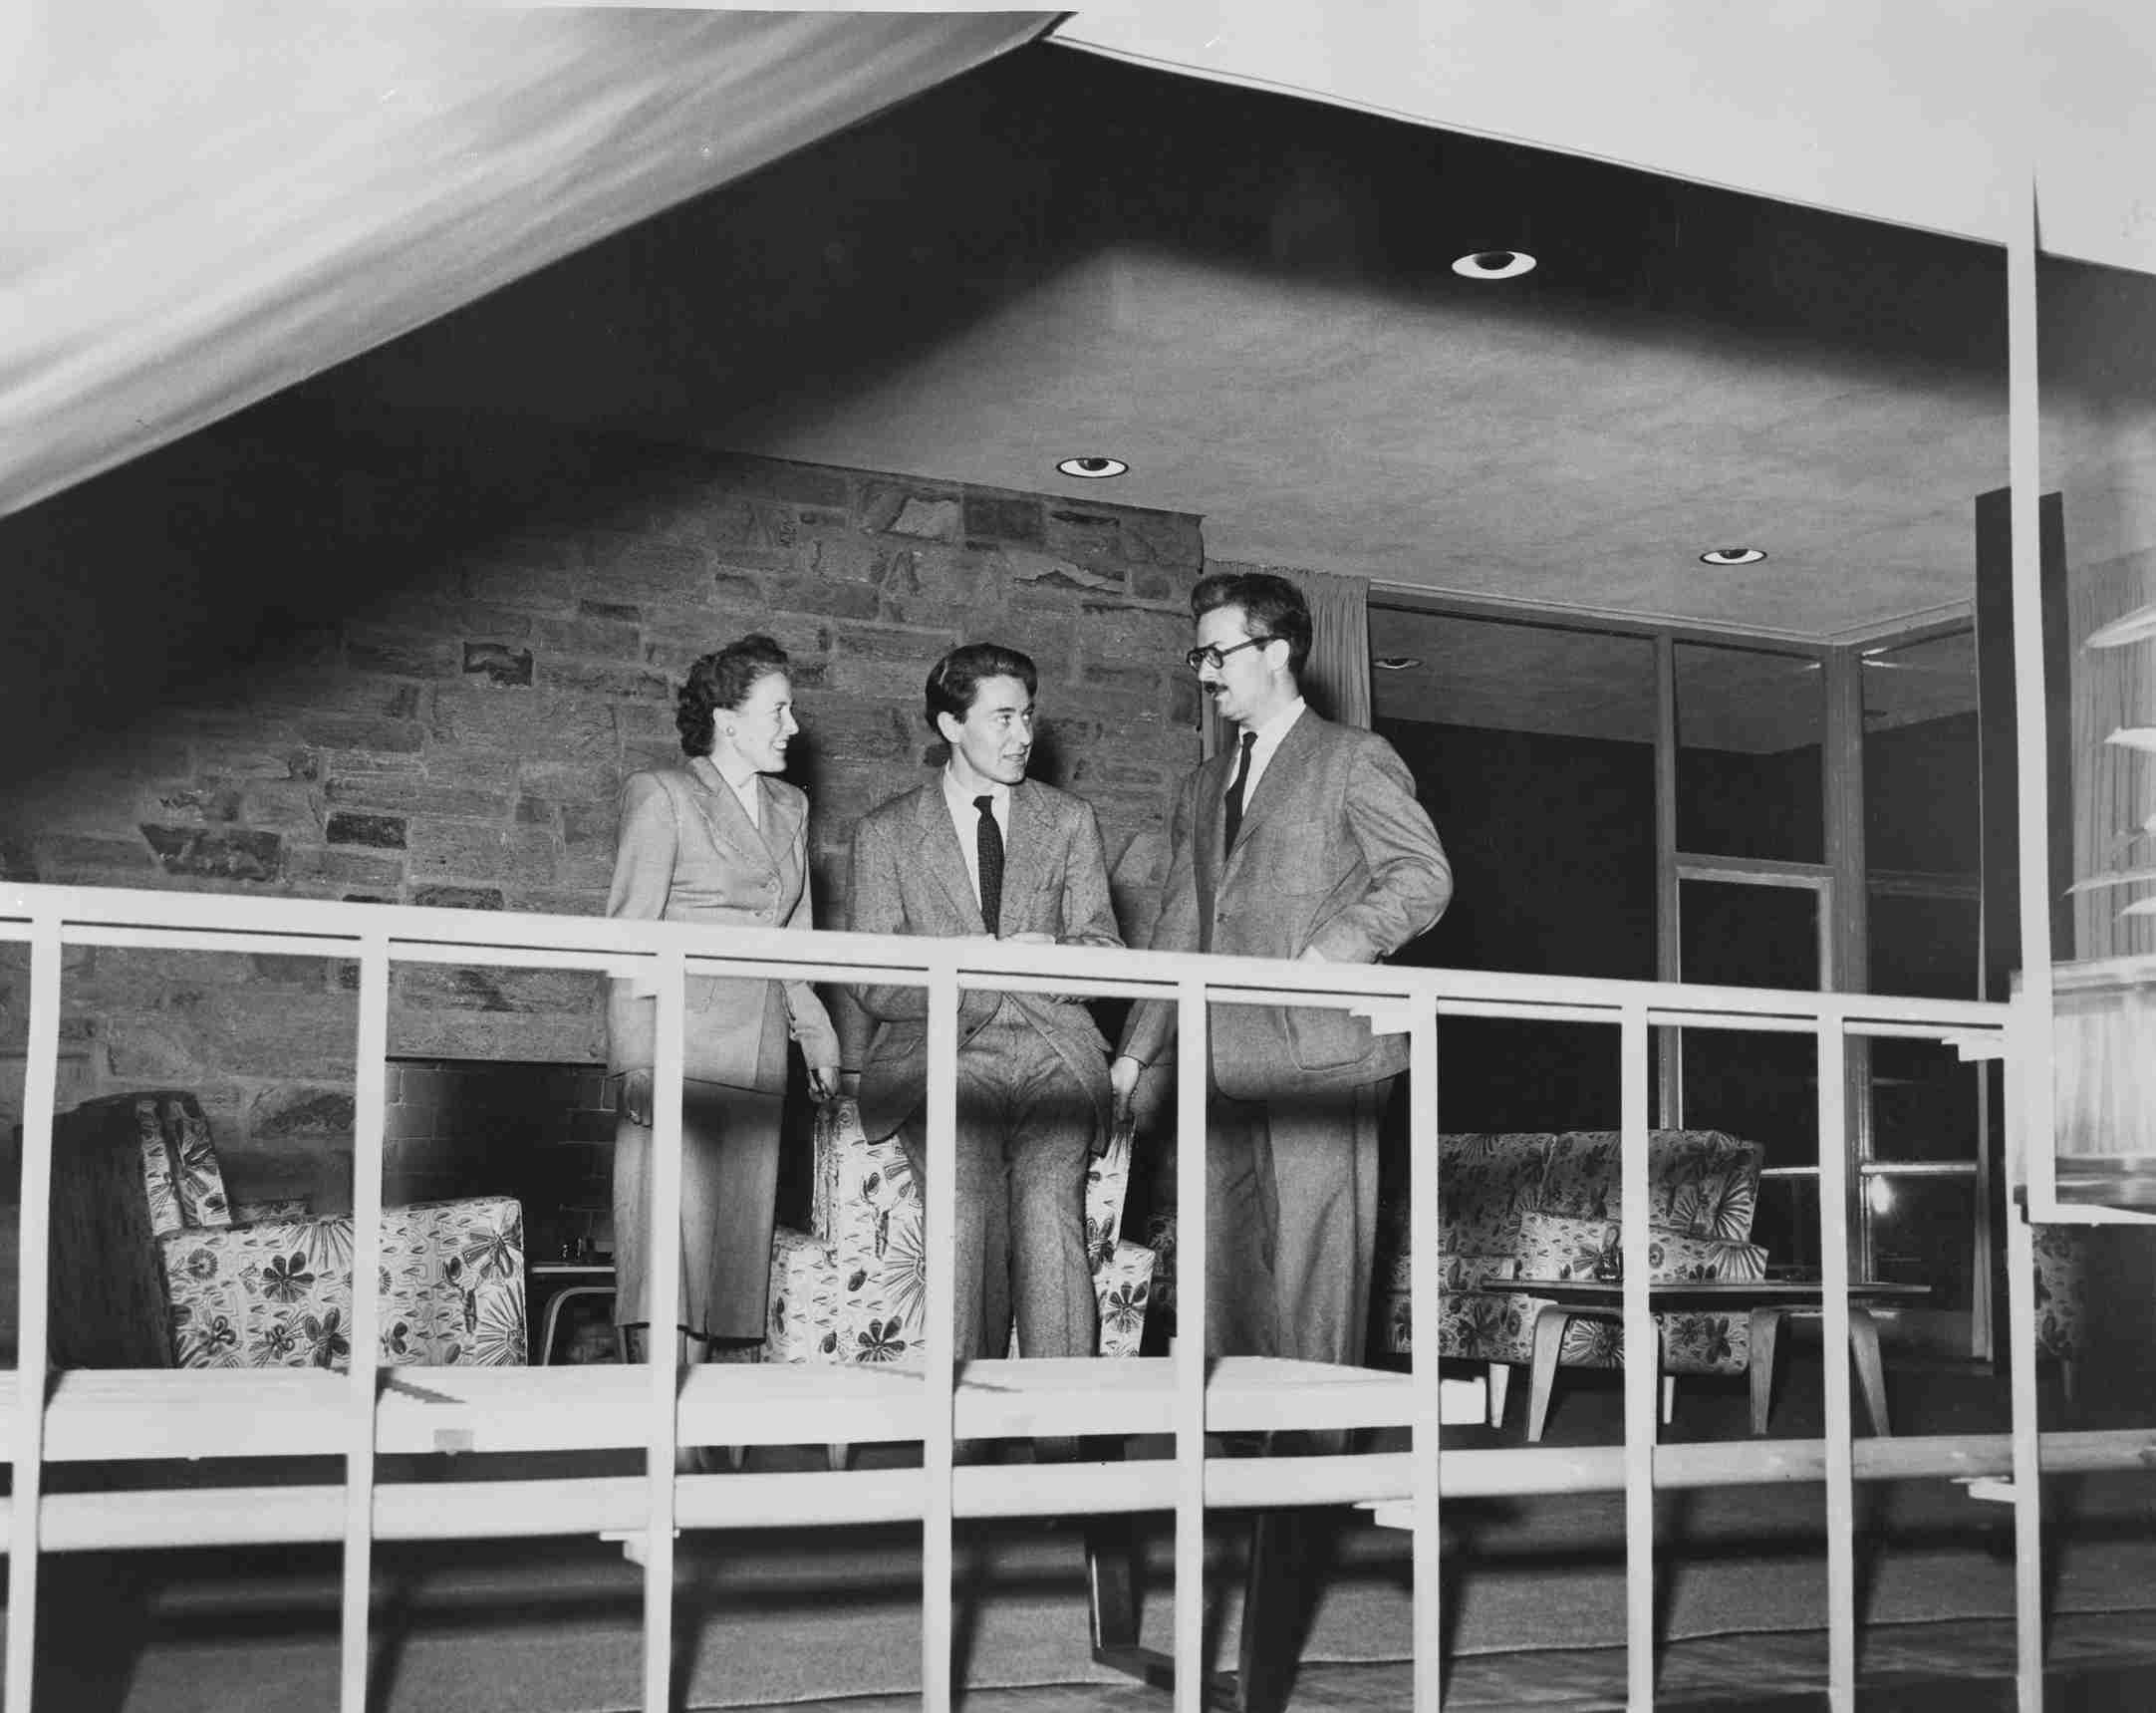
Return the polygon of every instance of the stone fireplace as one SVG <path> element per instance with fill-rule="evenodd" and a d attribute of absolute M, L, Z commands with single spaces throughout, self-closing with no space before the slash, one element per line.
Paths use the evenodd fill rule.
<path fill-rule="evenodd" d="M 513 1194 L 524 1208 L 528 1257 L 533 1264 L 609 1256 L 612 1251 L 610 1188 L 614 1114 L 605 1104 L 605 1071 L 596 1065 L 405 1057 L 390 1061 L 385 1136 L 384 1201 L 390 1205 L 481 1194 Z"/>

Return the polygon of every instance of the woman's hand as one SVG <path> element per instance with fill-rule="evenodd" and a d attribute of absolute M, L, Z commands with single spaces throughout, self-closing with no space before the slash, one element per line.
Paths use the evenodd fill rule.
<path fill-rule="evenodd" d="M 813 1099 L 820 1105 L 836 1097 L 840 1091 L 840 1068 L 836 1060 L 808 1064 L 807 1081 Z"/>

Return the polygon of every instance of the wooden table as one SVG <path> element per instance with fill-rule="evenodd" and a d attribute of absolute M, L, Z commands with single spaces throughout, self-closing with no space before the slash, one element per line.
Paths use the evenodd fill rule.
<path fill-rule="evenodd" d="M 1753 1435 L 1766 1433 L 1774 1353 L 1782 1320 L 1790 1314 L 1813 1316 L 1823 1313 L 1820 1282 L 1770 1279 L 1757 1281 L 1656 1282 L 1649 1285 L 1649 1303 L 1655 1313 L 1692 1310 L 1747 1313 L 1751 1343 L 1748 1362 Z M 1547 1299 L 1532 1328 L 1531 1379 L 1527 1439 L 1538 1442 L 1543 1428 L 1565 1323 L 1576 1316 L 1621 1320 L 1623 1285 L 1619 1281 L 1506 1281 L 1509 1289 Z M 1906 1305 L 1922 1300 L 1930 1292 L 1927 1285 L 1858 1280 L 1848 1286 L 1850 1346 L 1874 1433 L 1883 1438 L 1891 1435 L 1873 1308 Z"/>

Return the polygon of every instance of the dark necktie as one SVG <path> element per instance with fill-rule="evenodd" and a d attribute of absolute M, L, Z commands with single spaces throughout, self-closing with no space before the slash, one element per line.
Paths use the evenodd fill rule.
<path fill-rule="evenodd" d="M 1004 857 L 1002 836 L 994 816 L 992 795 L 985 794 L 972 799 L 979 816 L 976 832 L 980 912 L 988 934 L 998 936 Z"/>
<path fill-rule="evenodd" d="M 1223 856 L 1232 850 L 1243 816 L 1245 786 L 1256 736 L 1255 732 L 1246 730 L 1240 735 L 1240 753 L 1235 774 L 1225 797 Z"/>

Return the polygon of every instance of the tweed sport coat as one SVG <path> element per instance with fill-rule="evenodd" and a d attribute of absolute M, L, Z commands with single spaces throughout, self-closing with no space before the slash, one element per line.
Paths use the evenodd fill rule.
<path fill-rule="evenodd" d="M 808 798 L 798 788 L 764 774 L 758 777 L 760 827 L 753 823 L 707 757 L 696 757 L 685 767 L 636 772 L 624 783 L 616 864 L 607 912 L 610 917 L 754 927 L 813 928 L 805 859 Z M 799 1039 L 810 1062 L 838 1063 L 839 1043 L 825 1007 L 809 984 L 689 976 L 685 985 L 684 1075 L 733 1086 L 771 1089 L 784 1085 L 786 1035 Z M 634 983 L 620 979 L 609 984 L 609 1070 L 647 1068 L 653 1064 L 657 1001 L 635 992 Z"/>
<path fill-rule="evenodd" d="M 1252 790 L 1233 851 L 1223 852 L 1224 800 L 1238 752 L 1232 744 L 1185 778 L 1172 819 L 1170 864 L 1151 948 L 1293 960 L 1312 948 L 1332 962 L 1370 963 L 1388 956 L 1436 922 L 1452 896 L 1451 868 L 1408 769 L 1388 742 L 1369 730 L 1328 722 L 1306 708 L 1282 739 Z M 1220 1005 L 1211 1011 L 1213 1080 L 1231 1098 L 1267 1099 L 1302 1090 L 1376 1082 L 1407 1067 L 1406 1037 L 1374 1034 L 1368 1023 L 1341 1010 Z M 1132 1008 L 1120 1051 L 1150 1066 L 1165 1057 L 1175 1038 L 1175 1005 L 1143 1000 Z"/>
<path fill-rule="evenodd" d="M 938 773 L 924 786 L 884 803 L 858 823 L 853 842 L 851 927 L 858 932 L 976 937 L 987 933 Z M 1043 932 L 1064 944 L 1119 947 L 1123 944 L 1113 915 L 1104 849 L 1094 810 L 1082 799 L 1028 778 L 1012 788 L 1001 899 L 1002 933 Z M 892 1134 L 922 1103 L 926 1096 L 927 993 L 921 987 L 865 986 L 853 990 L 874 1026 L 864 1065 L 859 1099 L 864 1132 L 873 1141 Z M 1094 1098 L 1100 1122 L 1097 1142 L 1108 1134 L 1110 1116 L 1104 1040 L 1082 1001 L 1044 995 L 961 992 L 958 1023 L 961 1049 L 1007 1001 L 1035 1023 Z"/>

